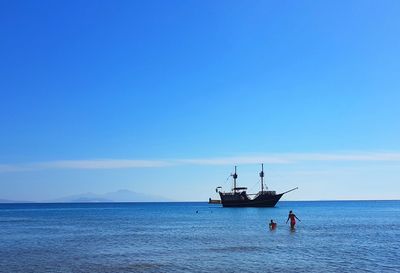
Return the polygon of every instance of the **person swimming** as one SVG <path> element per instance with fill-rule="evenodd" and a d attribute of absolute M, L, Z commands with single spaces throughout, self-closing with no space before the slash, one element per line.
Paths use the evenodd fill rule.
<path fill-rule="evenodd" d="M 297 217 L 292 211 L 292 209 L 289 213 L 288 218 L 286 222 L 286 224 L 289 220 L 290 218 L 290 223 L 291 229 L 295 229 L 294 228 L 296 224 L 296 219 L 300 221 L 300 222 L 302 221 L 298 218 Z"/>
<path fill-rule="evenodd" d="M 272 231 L 273 230 L 277 227 L 277 225 L 271 218 L 271 222 L 269 223 L 269 227 Z"/>

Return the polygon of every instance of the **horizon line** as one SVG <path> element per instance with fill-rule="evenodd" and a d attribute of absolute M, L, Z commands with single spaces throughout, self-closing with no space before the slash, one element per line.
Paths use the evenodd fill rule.
<path fill-rule="evenodd" d="M 207 200 L 203 201 L 146 201 L 118 201 L 96 202 L 97 201 L 89 202 L 56 202 L 34 201 L 22 201 L 10 200 L 11 202 L 0 202 L 0 204 L 98 204 L 121 203 L 128 203 L 126 204 L 133 203 L 205 203 L 209 204 Z M 326 199 L 304 200 L 282 200 L 279 202 L 336 202 L 341 201 L 345 202 L 352 201 L 361 201 L 359 202 L 366 201 L 400 201 L 400 197 L 399 199 Z M 209 205 L 216 206 L 221 204 L 211 204 Z"/>

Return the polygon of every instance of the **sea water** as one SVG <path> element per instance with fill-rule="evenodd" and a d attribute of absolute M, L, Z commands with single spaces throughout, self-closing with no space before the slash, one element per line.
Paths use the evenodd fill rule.
<path fill-rule="evenodd" d="M 210 205 L 206 203 L 107 203 L 85 204 L 0 204 L 0 272 L 10 273 L 83 272 L 115 273 L 124 272 L 400 272 L 400 201 L 343 201 L 321 202 L 281 202 L 274 208 L 223 208 L 219 205 Z M 285 223 L 290 209 L 301 219 L 294 231 Z M 272 219 L 277 222 L 277 230 L 269 231 L 268 222 Z"/>

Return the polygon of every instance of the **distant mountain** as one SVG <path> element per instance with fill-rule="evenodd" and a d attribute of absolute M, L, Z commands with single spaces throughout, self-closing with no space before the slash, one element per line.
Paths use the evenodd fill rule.
<path fill-rule="evenodd" d="M 163 197 L 134 192 L 127 190 L 119 190 L 115 192 L 111 192 L 103 194 L 85 193 L 82 194 L 69 196 L 51 200 L 47 200 L 46 202 L 159 202 L 172 201 Z"/>
<path fill-rule="evenodd" d="M 0 203 L 33 203 L 30 201 L 18 201 L 14 200 L 0 199 Z"/>
<path fill-rule="evenodd" d="M 152 202 L 161 201 L 172 201 L 168 199 L 163 197 L 152 195 L 134 192 L 127 190 L 122 189 L 124 190 L 119 190 L 115 192 L 112 192 L 104 194 L 103 197 L 107 199 L 112 200 L 116 202 L 148 202 L 154 201 Z"/>

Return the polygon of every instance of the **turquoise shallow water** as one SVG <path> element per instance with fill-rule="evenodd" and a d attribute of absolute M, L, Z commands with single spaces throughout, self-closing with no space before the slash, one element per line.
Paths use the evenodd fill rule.
<path fill-rule="evenodd" d="M 0 204 L 0 272 L 105 272 L 109 273 L 130 272 L 400 272 L 400 201 L 336 201 L 332 202 L 279 202 L 277 208 L 222 208 L 218 205 L 209 205 L 205 203 L 131 203 L 87 204 Z M 293 232 L 284 222 L 291 208 L 302 221 Z M 278 224 L 277 230 L 271 232 L 267 227 L 267 223 L 272 217 Z"/>

